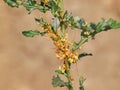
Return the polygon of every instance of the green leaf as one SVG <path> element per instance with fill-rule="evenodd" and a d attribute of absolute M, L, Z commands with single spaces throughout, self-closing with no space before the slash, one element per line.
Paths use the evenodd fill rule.
<path fill-rule="evenodd" d="M 107 31 L 107 30 L 120 28 L 120 22 L 117 21 L 112 19 L 111 17 L 109 20 L 105 20 L 104 17 L 96 26 L 96 32 L 98 33 L 102 31 Z"/>
<path fill-rule="evenodd" d="M 80 59 L 81 58 L 88 56 L 92 56 L 92 53 L 84 53 L 86 52 L 79 54 L 78 58 Z"/>
<path fill-rule="evenodd" d="M 58 75 L 55 77 L 54 75 L 52 81 L 52 85 L 55 87 L 63 87 L 68 85 L 68 83 L 63 81 L 63 79 L 62 81 Z"/>
<path fill-rule="evenodd" d="M 58 74 L 63 74 L 61 70 L 56 70 L 54 71 Z"/>
<path fill-rule="evenodd" d="M 54 19 L 53 28 L 55 32 L 56 32 L 56 31 L 60 25 L 60 22 L 58 18 L 56 16 Z"/>
<path fill-rule="evenodd" d="M 26 0 L 28 1 L 24 1 L 22 4 L 26 9 L 27 10 L 29 11 L 29 14 L 34 10 L 38 9 L 37 8 L 36 4 L 37 6 L 36 0 Z"/>
<path fill-rule="evenodd" d="M 96 26 L 96 32 L 100 32 L 102 27 L 105 22 L 105 19 L 103 17 L 102 19 Z"/>
<path fill-rule="evenodd" d="M 73 17 L 73 19 L 71 19 L 71 22 L 72 24 L 71 24 L 73 28 L 78 28 L 79 29 L 81 28 L 81 24 L 79 22 L 80 21 L 80 18 L 78 16 L 77 17 Z M 73 22 L 75 22 L 73 23 Z"/>
<path fill-rule="evenodd" d="M 22 34 L 27 37 L 34 37 L 36 35 L 43 35 L 47 33 L 45 32 L 41 32 L 37 30 L 32 31 L 34 30 L 29 30 L 27 31 L 23 31 Z"/>
<path fill-rule="evenodd" d="M 79 90 L 84 90 L 84 88 L 83 84 L 86 79 L 82 77 L 80 77 L 79 82 Z"/>
<path fill-rule="evenodd" d="M 120 22 L 117 21 L 112 19 L 111 17 L 107 22 L 110 26 L 111 24 L 111 28 L 114 29 L 120 28 Z"/>
<path fill-rule="evenodd" d="M 64 73 L 60 70 L 55 70 L 56 73 L 59 74 L 67 76 L 67 75 L 64 71 Z"/>
<path fill-rule="evenodd" d="M 16 1 L 18 0 L 4 0 L 9 6 L 14 7 L 18 7 L 19 5 L 20 4 Z"/>

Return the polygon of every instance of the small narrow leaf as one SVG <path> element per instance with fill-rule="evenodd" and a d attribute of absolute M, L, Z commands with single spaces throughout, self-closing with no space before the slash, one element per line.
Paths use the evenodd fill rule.
<path fill-rule="evenodd" d="M 88 56 L 92 56 L 92 54 L 90 53 L 84 53 L 86 52 L 79 54 L 78 58 L 80 59 L 81 58 Z"/>
<path fill-rule="evenodd" d="M 47 33 L 45 32 L 41 32 L 37 30 L 32 31 L 34 30 L 29 30 L 27 31 L 23 31 L 22 34 L 27 37 L 34 37 L 36 35 L 43 35 Z"/>

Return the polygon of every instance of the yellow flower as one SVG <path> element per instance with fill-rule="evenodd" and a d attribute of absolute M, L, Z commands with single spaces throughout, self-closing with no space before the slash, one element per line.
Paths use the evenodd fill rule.
<path fill-rule="evenodd" d="M 63 71 L 61 72 L 64 73 L 66 69 L 66 68 L 65 64 L 63 64 L 63 65 L 59 67 L 59 70 Z"/>
<path fill-rule="evenodd" d="M 60 53 L 56 53 L 56 57 L 61 60 L 63 60 L 66 56 L 65 55 Z"/>
<path fill-rule="evenodd" d="M 74 59 L 70 58 L 68 60 L 70 63 L 74 63 Z"/>
<path fill-rule="evenodd" d="M 78 60 L 78 54 L 76 53 L 71 53 L 69 56 L 68 62 L 69 61 L 71 63 L 76 63 Z"/>
<path fill-rule="evenodd" d="M 90 31 L 86 31 L 85 30 L 84 35 L 90 35 Z"/>

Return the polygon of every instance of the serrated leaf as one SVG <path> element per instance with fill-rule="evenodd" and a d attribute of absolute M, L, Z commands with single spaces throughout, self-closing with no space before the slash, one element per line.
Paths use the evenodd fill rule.
<path fill-rule="evenodd" d="M 43 35 L 47 33 L 45 32 L 41 32 L 37 30 L 32 31 L 34 30 L 29 30 L 27 31 L 23 31 L 22 34 L 27 37 L 34 37 L 36 35 Z"/>
<path fill-rule="evenodd" d="M 4 0 L 9 6 L 14 7 L 18 7 L 19 5 L 20 4 L 16 1 L 18 0 Z"/>
<path fill-rule="evenodd" d="M 120 22 L 116 22 L 118 21 L 112 19 L 111 17 L 109 20 L 102 19 L 98 24 L 97 23 L 96 30 L 97 32 L 106 31 L 111 29 L 115 29 L 120 28 Z"/>
<path fill-rule="evenodd" d="M 55 77 L 54 75 L 52 81 L 52 85 L 55 87 L 62 87 L 67 86 L 67 82 L 64 82 L 63 79 L 62 81 L 58 75 Z"/>
<path fill-rule="evenodd" d="M 90 53 L 84 53 L 86 52 L 79 54 L 78 58 L 80 59 L 81 58 L 88 56 L 92 56 L 92 54 Z"/>

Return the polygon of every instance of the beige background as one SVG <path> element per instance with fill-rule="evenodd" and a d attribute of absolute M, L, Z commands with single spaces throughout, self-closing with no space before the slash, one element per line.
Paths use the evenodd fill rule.
<path fill-rule="evenodd" d="M 0 0 L 0 90 L 68 90 L 65 88 L 62 89 L 58 88 L 53 88 L 51 84 L 51 77 L 56 74 L 53 72 L 60 64 L 59 60 L 56 59 L 54 51 L 52 42 L 48 39 L 43 37 L 38 36 L 34 38 L 27 38 L 23 36 L 22 36 L 21 32 L 24 30 L 30 29 L 34 29 L 38 28 L 34 21 L 34 17 L 39 17 L 41 14 L 36 11 L 34 12 L 30 15 L 28 15 L 25 9 L 21 8 L 17 9 L 15 8 L 13 9 L 7 6 L 3 1 L 4 0 Z M 79 75 L 81 75 L 87 78 L 86 82 L 84 83 L 85 87 L 85 90 L 120 90 L 120 29 L 116 30 L 115 30 L 102 33 L 96 36 L 96 39 L 92 41 L 90 39 L 89 43 L 84 46 L 81 52 L 84 51 L 88 52 L 92 52 L 94 55 L 93 57 L 83 58 L 77 65 L 73 65 L 72 68 L 72 75 L 73 75 L 75 79 L 74 83 L 75 89 L 73 90 L 78 90 L 77 86 L 78 86 L 77 80 L 78 76 L 77 69 L 78 68 Z M 98 22 L 102 17 L 109 18 L 113 18 L 117 20 L 120 20 L 120 0 L 64 0 L 65 2 L 65 8 L 76 16 L 80 16 L 81 18 L 85 18 L 89 23 L 89 21 Z M 73 38 L 77 39 L 80 36 L 76 34 L 78 33 L 77 29 L 73 34 Z M 48 18 L 50 17 L 45 17 Z"/>

